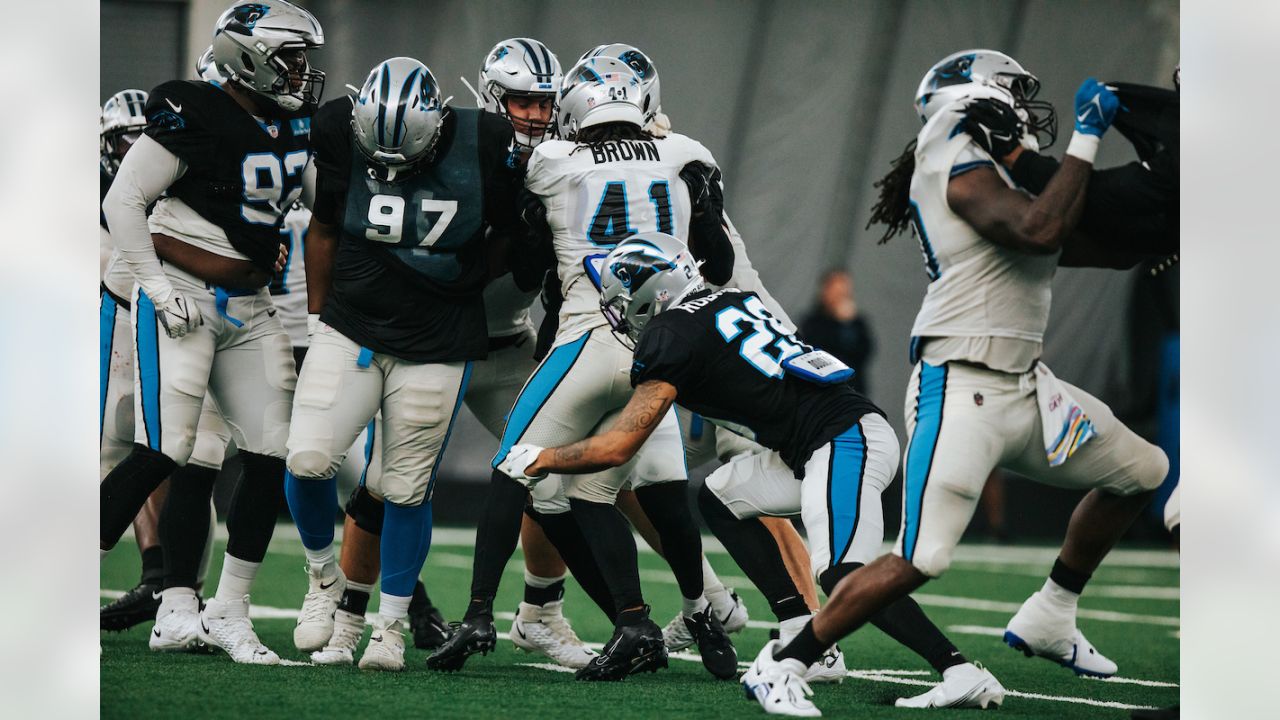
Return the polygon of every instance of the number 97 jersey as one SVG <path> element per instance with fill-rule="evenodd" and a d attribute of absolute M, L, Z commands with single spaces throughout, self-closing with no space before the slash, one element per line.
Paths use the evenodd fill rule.
<path fill-rule="evenodd" d="M 591 144 L 549 140 L 538 145 L 531 157 L 525 181 L 526 189 L 540 197 L 547 210 L 564 298 L 556 344 L 562 344 L 580 336 L 583 332 L 606 324 L 599 308 L 599 263 L 615 245 L 638 232 L 657 231 L 673 235 L 688 243 L 690 203 L 686 186 L 678 174 L 688 162 L 698 161 L 715 166 L 715 160 L 705 146 L 683 135 L 673 133 L 663 138 L 605 141 Z"/>

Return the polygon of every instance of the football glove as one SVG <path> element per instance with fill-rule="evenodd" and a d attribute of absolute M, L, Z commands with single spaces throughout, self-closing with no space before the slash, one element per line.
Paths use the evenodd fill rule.
<path fill-rule="evenodd" d="M 715 217 L 721 217 L 723 209 L 723 190 L 721 186 L 721 173 L 719 169 L 698 161 L 691 161 L 680 170 L 679 177 L 687 184 L 694 218 L 711 212 Z"/>
<path fill-rule="evenodd" d="M 156 315 L 168 336 L 174 339 L 181 338 L 202 324 L 203 320 L 197 305 L 188 298 L 174 290 L 164 303 L 156 306 Z"/>
<path fill-rule="evenodd" d="M 518 200 L 520 207 L 521 218 L 530 230 L 530 237 L 536 242 L 551 236 L 551 230 L 547 221 L 546 207 L 539 196 L 526 189 L 521 189 Z"/>
<path fill-rule="evenodd" d="M 1075 131 L 1082 134 L 1101 137 L 1111 125 L 1120 106 L 1119 100 L 1112 89 L 1093 78 L 1088 78 L 1082 83 L 1075 96 Z"/>
<path fill-rule="evenodd" d="M 501 472 L 516 481 L 528 485 L 544 478 L 546 475 L 532 476 L 525 473 L 526 469 L 535 462 L 544 448 L 530 444 L 518 444 L 511 449 L 497 468 Z"/>
<path fill-rule="evenodd" d="M 965 106 L 962 129 L 980 147 L 995 159 L 1001 161 L 1018 147 L 1025 126 L 1012 107 L 1005 103 L 989 98 L 980 98 Z"/>

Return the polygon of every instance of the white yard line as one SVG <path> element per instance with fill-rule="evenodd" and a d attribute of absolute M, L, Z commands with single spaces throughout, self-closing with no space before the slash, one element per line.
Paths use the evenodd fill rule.
<path fill-rule="evenodd" d="M 1180 599 L 1180 589 L 1176 587 L 1166 587 L 1143 585 L 1119 585 L 1091 584 L 1086 589 L 1086 594 L 1090 596 L 1114 598 L 1176 601 Z"/>
<path fill-rule="evenodd" d="M 957 608 L 980 611 L 1015 614 L 1021 607 L 1021 603 L 1015 603 L 963 597 L 938 595 L 918 592 L 911 594 L 912 598 L 922 605 Z M 1079 618 L 1111 622 L 1134 623 L 1179 627 L 1180 619 L 1176 617 L 1139 614 L 1081 608 L 1076 612 Z"/>
<path fill-rule="evenodd" d="M 1004 629 L 999 627 L 980 626 L 972 625 L 951 625 L 946 628 L 948 633 L 976 635 L 998 637 L 1003 638 L 1004 633 Z"/>

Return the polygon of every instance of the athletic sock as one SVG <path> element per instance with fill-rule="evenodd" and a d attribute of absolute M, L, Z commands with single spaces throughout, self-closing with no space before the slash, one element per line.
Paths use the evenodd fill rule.
<path fill-rule="evenodd" d="M 703 561 L 700 531 L 690 509 L 688 499 L 688 481 L 681 480 L 661 483 L 637 489 L 635 495 L 641 507 L 659 535 L 664 557 L 676 578 L 682 597 L 689 599 L 702 598 L 704 583 Z"/>
<path fill-rule="evenodd" d="M 284 490 L 285 460 L 279 458 L 241 451 L 243 471 L 232 497 L 227 519 L 228 538 L 227 553 L 243 560 L 260 563 L 264 557 L 273 533 L 280 509 L 285 505 Z"/>
<path fill-rule="evenodd" d="M 1091 574 L 1080 572 L 1069 567 L 1058 557 L 1054 564 L 1044 590 L 1057 599 L 1074 605 L 1086 585 L 1091 578 Z"/>
<path fill-rule="evenodd" d="M 409 605 L 411 601 L 411 595 L 402 596 L 390 594 L 384 590 L 380 593 L 379 614 L 388 624 L 397 620 L 403 621 L 407 618 Z"/>
<path fill-rule="evenodd" d="M 779 622 L 779 640 L 781 645 L 785 646 L 791 642 L 809 622 L 812 618 L 812 614 L 806 612 L 806 614 L 792 617 Z"/>
<path fill-rule="evenodd" d="M 339 603 L 338 609 L 361 617 L 365 616 L 373 585 L 348 581 L 347 586 Z"/>
<path fill-rule="evenodd" d="M 585 536 L 591 538 L 590 550 L 609 588 L 618 617 L 618 623 L 622 622 L 621 614 L 624 609 L 643 605 L 643 597 L 638 576 L 637 553 L 630 526 L 618 510 L 612 504 L 596 503 L 572 497 L 569 501 L 573 514 Z M 696 585 L 700 585 L 700 567 L 698 567 L 698 581 Z M 692 594 L 698 594 L 701 588 L 695 588 Z"/>
<path fill-rule="evenodd" d="M 386 502 L 384 527 L 380 542 L 381 562 L 381 585 L 383 598 L 390 596 L 405 598 L 404 610 L 407 615 L 408 605 L 430 547 L 432 531 L 432 507 L 429 501 L 416 506 L 409 507 Z"/>
<path fill-rule="evenodd" d="M 526 569 L 525 574 L 524 602 L 530 605 L 543 606 L 550 602 L 556 602 L 564 597 L 565 575 L 553 578 L 546 578 L 534 575 Z"/>
<path fill-rule="evenodd" d="M 528 493 L 527 488 L 496 469 L 491 474 L 490 486 L 477 528 L 470 601 L 464 620 L 482 614 L 492 615 L 492 601 L 496 595 L 505 566 L 515 550 L 520 531 L 521 517 Z"/>
<path fill-rule="evenodd" d="M 164 552 L 161 544 L 156 544 L 141 551 L 141 566 L 142 564 L 140 584 L 158 585 L 163 582 L 164 572 Z"/>
<path fill-rule="evenodd" d="M 811 620 L 800 631 L 792 641 L 775 654 L 775 660 L 796 659 L 806 668 L 819 660 L 831 645 L 820 642 L 814 634 Z"/>
<path fill-rule="evenodd" d="M 694 614 L 705 611 L 709 606 L 709 602 L 704 596 L 700 596 L 692 599 L 688 598 L 682 598 L 682 615 L 692 618 Z"/>
<path fill-rule="evenodd" d="M 224 556 L 224 560 L 215 599 L 221 602 L 238 602 L 243 596 L 248 595 L 261 563 L 245 560 L 235 557 L 228 552 Z"/>
<path fill-rule="evenodd" d="M 200 579 L 200 566 L 205 557 L 210 538 L 208 533 L 211 498 L 218 470 L 190 464 L 173 471 L 168 494 L 159 516 L 158 528 L 164 561 L 163 587 L 195 587 Z"/>
<path fill-rule="evenodd" d="M 699 510 L 714 535 L 727 549 L 734 560 L 765 597 L 779 621 L 810 614 L 808 607 L 786 568 L 779 548 L 773 536 L 758 518 L 737 519 L 704 483 L 698 495 Z"/>
<path fill-rule="evenodd" d="M 338 510 L 336 476 L 325 478 L 299 478 L 290 472 L 286 472 L 284 483 L 285 494 L 290 512 L 296 525 L 304 547 L 307 551 L 327 551 L 331 559 L 335 520 Z"/>
<path fill-rule="evenodd" d="M 703 591 L 708 597 L 719 592 L 727 592 L 727 588 L 720 580 L 714 569 L 710 564 L 704 552 L 702 556 Z"/>
<path fill-rule="evenodd" d="M 135 444 L 129 455 L 107 474 L 100 484 L 100 548 L 112 548 L 132 522 L 148 497 L 175 468 L 177 464 L 166 456 L 143 445 Z"/>
<path fill-rule="evenodd" d="M 576 581 L 612 622 L 616 619 L 617 613 L 608 585 L 577 520 L 572 512 L 545 514 L 529 509 L 526 513 L 537 522 L 558 552 Z"/>

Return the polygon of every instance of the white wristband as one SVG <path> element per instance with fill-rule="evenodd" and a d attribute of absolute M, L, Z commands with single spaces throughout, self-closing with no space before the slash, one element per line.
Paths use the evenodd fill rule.
<path fill-rule="evenodd" d="M 1089 164 L 1093 164 L 1100 144 L 1100 137 L 1075 131 L 1072 136 L 1067 149 L 1066 154 L 1077 158 Z"/>

